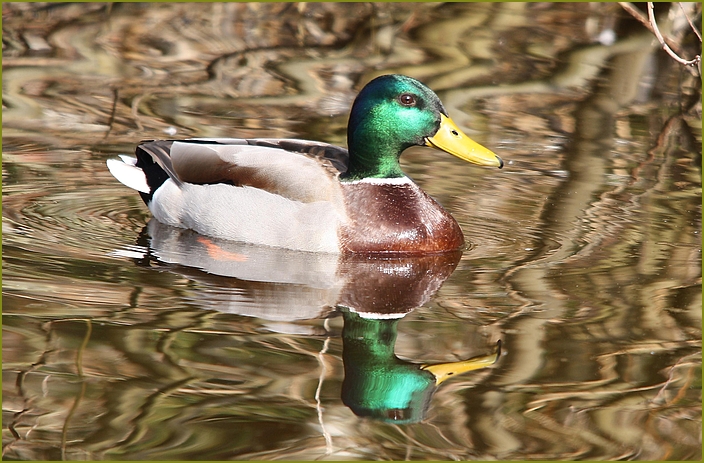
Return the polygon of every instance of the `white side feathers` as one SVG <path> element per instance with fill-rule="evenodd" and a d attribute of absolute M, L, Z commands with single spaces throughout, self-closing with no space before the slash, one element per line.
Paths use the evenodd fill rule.
<path fill-rule="evenodd" d="M 150 189 L 147 182 L 144 172 L 139 168 L 135 166 L 137 159 L 124 155 L 120 155 L 121 160 L 115 159 L 107 159 L 107 166 L 113 176 L 124 185 L 131 188 L 144 193 L 150 193 Z"/>

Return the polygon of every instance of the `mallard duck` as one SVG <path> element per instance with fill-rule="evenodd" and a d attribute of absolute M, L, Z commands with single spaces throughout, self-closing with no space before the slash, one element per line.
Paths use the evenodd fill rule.
<path fill-rule="evenodd" d="M 120 182 L 138 191 L 155 218 L 165 224 L 194 230 L 200 234 L 242 242 L 313 252 L 348 253 L 398 253 L 417 254 L 447 252 L 462 248 L 465 237 L 453 217 L 402 172 L 398 159 L 405 149 L 417 145 L 436 148 L 478 165 L 502 167 L 504 162 L 495 154 L 472 140 L 457 127 L 434 92 L 415 79 L 400 75 L 385 75 L 368 82 L 353 102 L 347 130 L 348 149 L 320 142 L 294 139 L 214 139 L 162 140 L 143 142 L 136 149 L 136 158 L 126 156 L 108 161 L 108 168 Z"/>

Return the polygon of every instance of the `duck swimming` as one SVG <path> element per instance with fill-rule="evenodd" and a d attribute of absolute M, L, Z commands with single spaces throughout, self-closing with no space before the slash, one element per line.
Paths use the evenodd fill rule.
<path fill-rule="evenodd" d="M 399 162 L 400 153 L 413 145 L 430 146 L 475 164 L 502 168 L 503 162 L 499 157 L 464 134 L 451 119 L 436 94 L 417 80 L 401 75 L 385 75 L 368 82 L 353 102 L 347 130 L 348 149 L 320 142 L 294 139 L 237 139 L 221 138 L 147 141 L 136 147 L 136 158 L 126 156 L 108 160 L 108 169 L 122 183 L 138 191 L 155 218 L 165 224 L 190 229 L 204 235 L 248 243 L 310 252 L 423 254 L 456 251 L 464 246 L 464 236 L 455 219 L 402 172 Z"/>

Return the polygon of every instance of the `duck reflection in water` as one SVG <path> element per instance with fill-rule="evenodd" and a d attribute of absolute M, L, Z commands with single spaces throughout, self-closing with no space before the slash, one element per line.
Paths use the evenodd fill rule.
<path fill-rule="evenodd" d="M 456 252 L 419 256 L 370 256 L 309 253 L 245 244 L 203 236 L 189 230 L 174 228 L 151 219 L 138 243 L 144 246 L 117 254 L 136 258 L 141 265 L 156 264 L 207 286 L 208 290 L 197 292 L 198 304 L 221 312 L 252 316 L 273 322 L 289 322 L 325 318 L 341 313 L 343 317 L 343 360 L 345 376 L 342 387 L 342 402 L 357 415 L 399 423 L 417 422 L 424 419 L 434 392 L 443 381 L 463 373 L 491 366 L 500 356 L 501 341 L 491 354 L 455 362 L 430 365 L 401 360 L 394 353 L 399 320 L 429 300 L 456 268 L 462 252 Z"/>
<path fill-rule="evenodd" d="M 344 322 L 343 335 L 343 360 L 345 375 L 342 387 L 342 400 L 357 416 L 366 416 L 381 420 L 402 423 L 418 422 L 425 418 L 433 394 L 440 383 L 453 376 L 490 366 L 496 362 L 500 355 L 501 342 L 497 342 L 497 349 L 495 353 L 462 361 L 429 365 L 418 364 L 401 360 L 395 355 L 394 350 L 399 319 L 378 319 L 364 318 L 358 314 L 343 309 Z"/>

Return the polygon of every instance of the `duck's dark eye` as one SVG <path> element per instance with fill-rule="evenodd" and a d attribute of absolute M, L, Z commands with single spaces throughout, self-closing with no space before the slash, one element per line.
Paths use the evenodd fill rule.
<path fill-rule="evenodd" d="M 400 95 L 398 99 L 400 103 L 404 106 L 411 107 L 416 105 L 416 99 L 414 95 L 406 93 Z"/>

